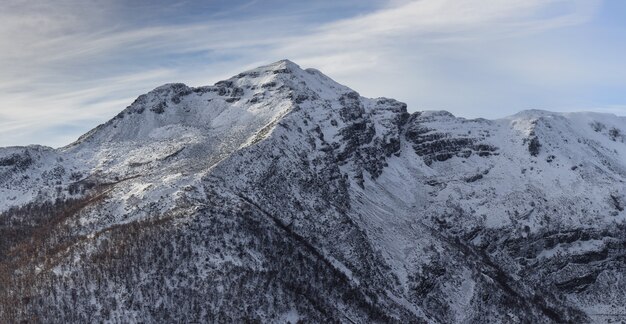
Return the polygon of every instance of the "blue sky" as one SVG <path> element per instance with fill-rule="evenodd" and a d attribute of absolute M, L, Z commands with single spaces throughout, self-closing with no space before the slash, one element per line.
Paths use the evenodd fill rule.
<path fill-rule="evenodd" d="M 78 0 L 36 1 L 3 0 L 0 20 L 0 146 L 38 144 L 56 147 L 70 143 L 83 133 L 114 116 L 140 95 L 164 83 L 183 82 L 191 86 L 207 85 L 254 67 L 287 58 L 305 67 L 314 67 L 368 97 L 387 96 L 406 102 L 410 111 L 444 109 L 463 117 L 500 118 L 528 108 L 558 111 L 594 111 L 626 115 L 626 1 L 616 0 L 337 0 L 299 1 L 277 0 L 260 1 L 101 1 L 96 4 Z"/>

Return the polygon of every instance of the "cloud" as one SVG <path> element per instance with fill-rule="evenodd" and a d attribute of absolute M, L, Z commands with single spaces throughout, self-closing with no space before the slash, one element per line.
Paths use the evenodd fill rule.
<path fill-rule="evenodd" d="M 550 34 L 589 22 L 596 16 L 601 1 L 532 1 L 424 0 L 403 2 L 367 15 L 343 20 L 322 26 L 304 37 L 295 37 L 283 46 L 276 49 L 275 53 L 286 53 L 306 66 L 314 66 L 368 96 L 390 96 L 408 102 L 410 109 L 446 109 L 463 116 L 474 117 L 499 117 L 536 106 L 552 104 L 562 106 L 568 103 L 550 98 L 548 94 L 561 95 L 563 85 L 583 84 L 585 79 L 594 78 L 598 84 L 607 80 L 605 69 L 588 68 L 588 62 L 598 61 L 588 56 L 571 54 L 581 51 L 578 43 L 546 50 L 539 47 L 552 43 L 563 45 Z M 606 68 L 612 68 L 618 62 L 615 58 L 602 64 Z M 616 75 L 618 80 L 625 79 Z"/>
<path fill-rule="evenodd" d="M 114 109 L 121 110 L 125 107 L 140 93 L 147 91 L 146 84 L 159 84 L 162 79 L 167 79 L 173 76 L 172 70 L 156 70 L 90 81 L 83 80 L 84 83 L 71 89 L 65 85 L 52 85 L 38 89 L 41 85 L 31 85 L 20 83 L 10 91 L 2 91 L 2 106 L 10 109 L 0 109 L 0 133 L 3 144 L 12 145 L 22 142 L 26 138 L 30 140 L 26 143 L 45 143 L 49 145 L 61 146 L 67 144 L 76 139 L 77 135 L 87 131 L 110 117 Z M 60 132 L 59 136 L 50 136 L 48 129 L 59 129 L 59 125 L 70 126 L 76 133 Z"/>
<path fill-rule="evenodd" d="M 496 39 L 524 35 L 577 24 L 588 21 L 593 15 L 599 1 L 531 0 L 512 0 L 508 1 L 472 0 L 457 1 L 447 0 L 410 1 L 395 7 L 385 9 L 365 16 L 347 19 L 322 26 L 314 33 L 300 37 L 294 37 L 293 42 L 287 46 L 286 50 L 300 49 L 307 52 L 315 48 L 320 52 L 339 52 L 346 49 L 360 50 L 364 47 L 375 50 L 389 47 L 400 48 L 418 43 L 477 41 L 487 39 Z M 559 8 L 556 13 L 549 13 Z"/>
<path fill-rule="evenodd" d="M 523 108 L 522 103 L 566 105 L 552 99 L 545 93 L 562 85 L 585 86 L 584 82 L 572 82 L 578 78 L 617 83 L 625 80 L 616 73 L 612 81 L 599 73 L 611 69 L 619 54 L 592 69 L 581 67 L 581 61 L 605 56 L 597 53 L 575 55 L 563 61 L 563 51 L 577 50 L 581 44 L 575 42 L 563 48 L 551 47 L 538 59 L 536 44 L 549 44 L 556 37 L 550 33 L 587 23 L 597 15 L 600 0 L 453 0 L 318 1 L 303 5 L 280 0 L 227 2 L 143 3 L 128 9 L 128 2 L 106 2 L 95 5 L 73 0 L 62 0 L 54 4 L 8 1 L 0 15 L 0 66 L 4 67 L 0 80 L 0 146 L 38 142 L 55 146 L 63 145 L 86 130 L 116 114 L 140 94 L 166 82 L 183 82 L 193 85 L 209 84 L 249 68 L 287 57 L 306 67 L 315 67 L 368 96 L 388 96 L 407 101 L 413 110 L 446 108 L 460 115 L 495 117 L 494 109 L 507 102 L 516 102 L 499 114 Z"/>

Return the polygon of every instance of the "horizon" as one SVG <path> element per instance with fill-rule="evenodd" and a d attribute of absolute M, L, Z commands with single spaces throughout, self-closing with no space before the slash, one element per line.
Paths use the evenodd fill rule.
<path fill-rule="evenodd" d="M 66 0 L 52 4 L 9 1 L 0 15 L 4 20 L 0 25 L 0 64 L 4 67 L 0 80 L 0 147 L 35 144 L 56 147 L 67 145 L 89 130 L 113 117 L 139 96 L 163 84 L 180 82 L 195 87 L 212 84 L 248 69 L 286 58 L 305 68 L 314 68 L 367 97 L 388 97 L 407 103 L 409 111 L 446 110 L 459 117 L 496 119 L 533 109 L 557 112 L 576 112 L 585 111 L 626 116 L 626 68 L 621 59 L 626 53 L 626 45 L 619 41 L 626 35 L 626 24 L 619 15 L 626 7 L 625 2 L 592 0 L 515 1 L 486 3 L 475 0 L 456 2 L 448 0 L 380 0 L 335 2 L 327 0 L 300 5 L 278 0 L 265 1 L 159 2 L 134 1 L 130 3 L 115 1 L 104 4 L 87 4 L 72 0 Z"/>

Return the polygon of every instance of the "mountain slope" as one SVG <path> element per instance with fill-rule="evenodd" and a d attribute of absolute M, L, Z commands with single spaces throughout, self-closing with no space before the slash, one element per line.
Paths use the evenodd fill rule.
<path fill-rule="evenodd" d="M 231 321 L 283 322 L 300 320 L 316 322 L 601 322 L 625 314 L 626 284 L 623 277 L 626 205 L 626 118 L 590 113 L 561 114 L 530 110 L 502 120 L 465 120 L 444 112 L 408 112 L 405 104 L 386 98 L 368 99 L 312 69 L 304 70 L 287 60 L 248 71 L 208 87 L 191 88 L 181 84 L 167 84 L 143 95 L 113 119 L 86 134 L 75 143 L 57 150 L 38 146 L 0 149 L 0 283 L 0 318 L 9 321 L 144 321 L 148 322 Z"/>

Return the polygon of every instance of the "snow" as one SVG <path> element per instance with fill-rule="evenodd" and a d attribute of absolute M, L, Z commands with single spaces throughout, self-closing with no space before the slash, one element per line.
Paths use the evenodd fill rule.
<path fill-rule="evenodd" d="M 300 320 L 300 316 L 296 309 L 291 309 L 283 315 L 282 320 L 281 318 L 280 323 L 284 323 L 295 324 Z"/>
<path fill-rule="evenodd" d="M 578 255 L 583 254 L 589 252 L 597 252 L 602 250 L 605 246 L 603 240 L 588 240 L 586 241 L 576 241 L 569 244 L 564 243 L 560 243 L 552 249 L 544 250 L 537 256 L 540 258 L 551 258 L 568 254 L 573 255 Z"/>
<path fill-rule="evenodd" d="M 302 70 L 292 62 L 285 60 L 246 72 L 210 87 L 191 88 L 181 84 L 166 84 L 141 97 L 114 119 L 89 132 L 75 143 L 58 150 L 36 146 L 0 148 L 0 162 L 16 154 L 30 154 L 34 163 L 23 170 L 0 163 L 0 212 L 30 203 L 79 196 L 66 193 L 68 186 L 86 179 L 112 184 L 103 202 L 81 211 L 76 221 L 77 231 L 87 236 L 87 246 L 97 240 L 97 233 L 128 223 L 208 208 L 206 187 L 214 187 L 223 196 L 238 202 L 243 191 L 251 197 L 266 195 L 261 188 L 249 185 L 274 170 L 302 175 L 287 163 L 292 160 L 305 161 L 316 176 L 336 163 L 339 177 L 347 179 L 348 210 L 336 214 L 312 215 L 294 212 L 292 227 L 297 231 L 299 224 L 324 223 L 323 217 L 345 217 L 361 230 L 374 254 L 390 269 L 388 277 L 398 281 L 385 290 L 390 298 L 415 314 L 424 315 L 419 306 L 410 301 L 411 278 L 451 249 L 446 237 L 433 226 L 442 224 L 460 233 L 478 227 L 484 230 L 510 231 L 512 238 L 524 238 L 553 229 L 611 228 L 626 221 L 626 212 L 615 207 L 611 197 L 626 198 L 626 117 L 592 113 L 559 113 L 531 110 L 498 120 L 456 118 L 446 111 L 426 111 L 415 114 L 409 122 L 430 130 L 424 135 L 438 135 L 444 139 L 464 139 L 497 148 L 490 156 L 481 156 L 475 152 L 465 158 L 454 155 L 448 159 L 427 164 L 406 136 L 407 124 L 398 128 L 394 120 L 403 111 L 383 99 L 357 98 L 364 115 L 352 120 L 342 117 L 340 98 L 353 91 L 313 69 Z M 399 151 L 382 157 L 385 166 L 377 177 L 363 170 L 363 162 L 354 153 L 341 161 L 332 160 L 352 144 L 344 138 L 349 125 L 363 121 L 374 129 L 373 141 L 358 144 L 359 154 L 371 150 L 395 137 L 400 141 Z M 459 265 L 457 269 L 448 269 L 449 282 L 438 287 L 447 294 L 451 313 L 458 323 L 468 319 L 472 299 L 479 290 L 479 282 L 468 267 Z M 324 246 L 322 241 L 320 248 L 326 260 L 348 277 L 351 284 L 359 286 L 369 278 L 359 277 L 359 259 L 351 259 L 352 246 Z M 607 243 L 602 239 L 590 239 L 558 244 L 539 253 L 536 260 L 548 260 L 565 255 L 579 255 L 603 250 Z M 311 189 L 303 190 L 301 178 L 293 178 L 285 187 L 293 188 L 290 197 L 304 204 L 313 204 Z M 223 264 L 243 265 L 239 257 L 210 255 L 209 262 L 217 267 Z M 283 314 L 281 321 L 295 323 L 302 317 L 295 308 Z M 527 144 L 532 136 L 542 144 L 537 155 L 531 155 Z M 260 254 L 246 250 L 258 268 L 265 262 Z M 319 234 L 316 227 L 306 228 L 303 237 Z M 66 275 L 66 269 L 60 266 L 51 270 L 58 275 Z M 481 235 L 470 241 L 477 245 L 485 243 Z M 355 175 L 359 170 L 363 175 L 362 187 Z M 172 224 L 183 224 L 187 219 L 181 216 Z M 604 312 L 601 305 L 588 310 Z M 152 111 L 162 106 L 163 112 Z"/>

